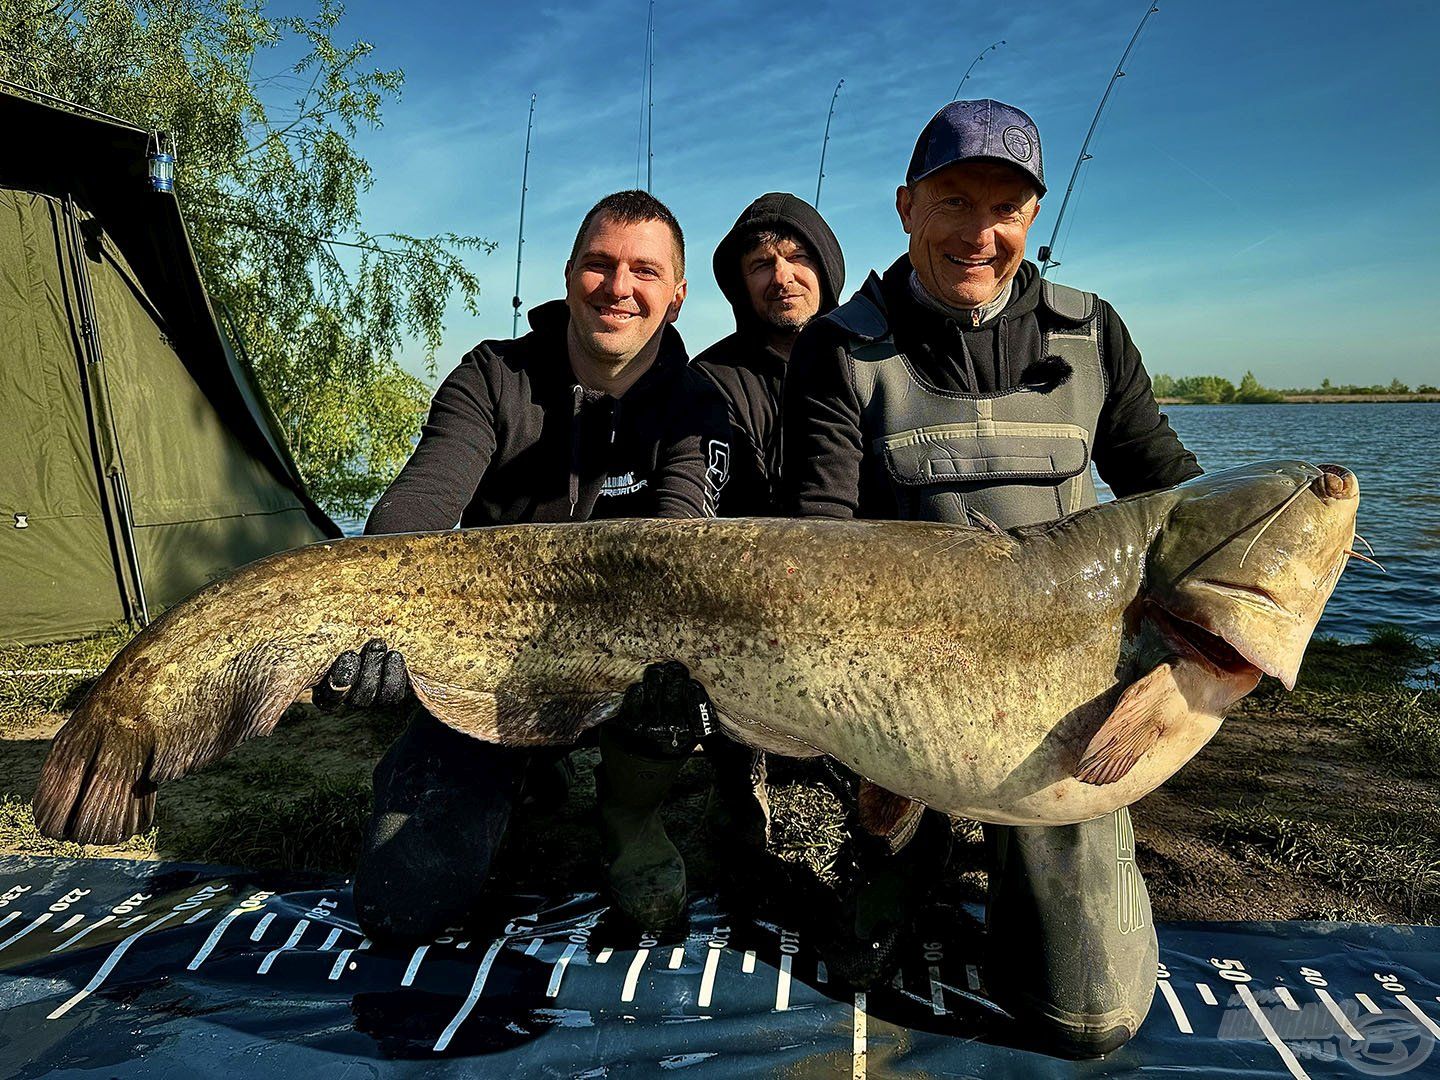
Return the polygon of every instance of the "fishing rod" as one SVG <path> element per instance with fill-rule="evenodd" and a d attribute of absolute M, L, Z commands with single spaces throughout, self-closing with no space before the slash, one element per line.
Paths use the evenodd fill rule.
<path fill-rule="evenodd" d="M 814 207 L 819 210 L 821 189 L 825 175 L 824 169 L 826 152 L 830 135 L 830 129 L 839 93 L 844 84 L 844 77 L 838 81 L 833 93 L 827 118 L 822 146 Z"/>
<path fill-rule="evenodd" d="M 1107 85 L 1093 118 L 1071 175 L 1049 242 L 1038 250 L 1037 254 L 1041 264 L 1040 272 L 1042 279 L 1051 267 L 1061 264 L 1052 258 L 1060 227 L 1082 164 L 1093 157 L 1087 151 L 1114 86 L 1118 79 L 1125 76 L 1124 65 L 1150 16 L 1159 11 L 1158 5 L 1147 4 L 1147 11 L 1140 21 Z"/>
<path fill-rule="evenodd" d="M 646 175 L 646 191 L 651 193 L 653 178 L 653 98 L 655 53 L 654 46 L 654 18 L 655 0 L 650 0 L 648 47 L 649 60 L 647 102 L 647 152 Z"/>
<path fill-rule="evenodd" d="M 958 100 L 965 83 L 970 77 L 973 70 L 984 58 L 987 53 L 1005 45 L 1007 41 L 1003 39 L 992 44 L 978 54 L 970 64 L 952 96 L 951 101 Z"/>
<path fill-rule="evenodd" d="M 651 191 L 653 175 L 653 84 L 654 62 L 654 18 L 655 0 L 649 0 L 645 44 L 642 65 L 642 88 L 639 123 L 637 128 L 636 187 L 640 186 L 642 152 L 646 155 L 646 192 Z"/>
<path fill-rule="evenodd" d="M 526 195 L 528 191 L 528 162 L 531 150 L 531 136 L 533 129 L 533 118 L 536 101 L 536 94 L 531 92 L 524 157 L 522 168 L 522 191 L 520 199 L 519 230 L 517 246 L 516 272 L 514 293 L 512 301 L 512 338 L 517 335 L 521 304 L 520 287 L 524 237 L 524 224 Z"/>

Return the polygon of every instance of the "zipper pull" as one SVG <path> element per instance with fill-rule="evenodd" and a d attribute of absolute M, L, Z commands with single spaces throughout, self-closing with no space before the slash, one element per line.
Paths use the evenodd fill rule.
<path fill-rule="evenodd" d="M 978 327 L 981 323 L 981 309 L 977 307 L 971 309 L 970 314 L 972 328 Z"/>

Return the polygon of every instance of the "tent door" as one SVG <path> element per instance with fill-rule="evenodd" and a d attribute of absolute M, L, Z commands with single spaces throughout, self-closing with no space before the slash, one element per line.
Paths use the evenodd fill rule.
<path fill-rule="evenodd" d="M 123 456 L 114 424 L 84 240 L 72 196 L 67 194 L 64 204 L 67 238 L 84 353 L 78 371 L 86 403 L 92 446 L 100 479 L 100 497 L 110 535 L 118 585 L 128 618 L 144 627 L 150 620 L 134 528 L 128 484 L 126 480 Z"/>

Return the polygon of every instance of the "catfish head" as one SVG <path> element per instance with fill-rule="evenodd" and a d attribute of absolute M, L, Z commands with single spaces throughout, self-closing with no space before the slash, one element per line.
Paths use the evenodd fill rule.
<path fill-rule="evenodd" d="M 1360 487 L 1354 474 L 1339 465 L 1313 465 L 1297 461 L 1273 461 L 1253 464 L 1198 478 L 1173 489 L 1177 499 L 1148 555 L 1146 594 L 1192 647 L 1216 667 L 1238 675 L 1248 667 L 1276 677 L 1293 690 L 1305 648 L 1344 567 L 1353 539 Z"/>

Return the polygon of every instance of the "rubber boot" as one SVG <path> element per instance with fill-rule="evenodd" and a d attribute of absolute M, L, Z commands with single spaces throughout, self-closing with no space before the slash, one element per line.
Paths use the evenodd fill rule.
<path fill-rule="evenodd" d="M 1128 810 L 1124 809 L 1080 825 L 1051 827 L 984 826 L 992 862 L 986 912 L 985 985 L 992 998 L 1015 1017 L 1026 1036 L 1044 1049 L 1073 1058 L 1099 1057 L 1120 1047 L 1135 1034 L 1148 1011 L 1154 990 L 1158 948 L 1148 894 L 1135 862 L 1134 837 Z"/>
<path fill-rule="evenodd" d="M 682 856 L 665 832 L 659 810 L 690 752 L 664 758 L 641 752 L 623 734 L 606 727 L 600 733 L 601 764 L 596 772 L 596 791 L 607 886 L 615 905 L 641 928 L 658 928 L 678 918 L 685 908 L 686 878 Z"/>

